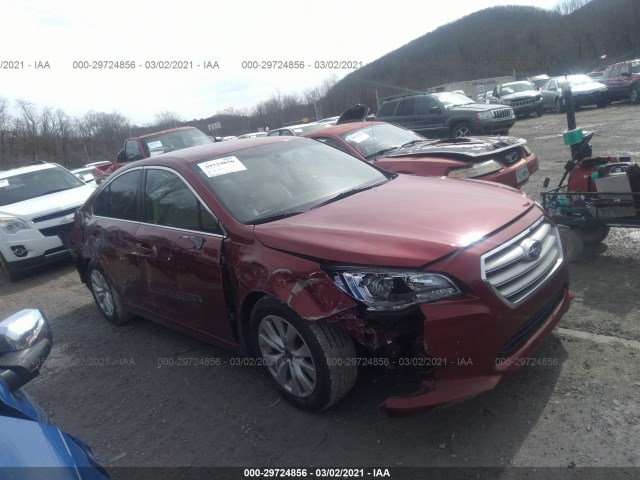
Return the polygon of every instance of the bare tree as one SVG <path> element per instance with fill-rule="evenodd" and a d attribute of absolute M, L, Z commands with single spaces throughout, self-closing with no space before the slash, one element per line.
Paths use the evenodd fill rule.
<path fill-rule="evenodd" d="M 563 0 L 557 4 L 554 8 L 554 10 L 562 15 L 567 15 L 577 10 L 585 5 L 592 0 Z"/>
<path fill-rule="evenodd" d="M 184 122 L 184 118 L 178 114 L 174 112 L 168 111 L 163 111 L 155 114 L 155 119 L 154 126 L 161 128 L 175 128 Z"/>

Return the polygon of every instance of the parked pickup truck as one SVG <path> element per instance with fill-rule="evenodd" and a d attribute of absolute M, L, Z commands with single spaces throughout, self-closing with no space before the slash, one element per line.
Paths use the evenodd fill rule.
<path fill-rule="evenodd" d="M 124 147 L 119 153 L 115 162 L 111 162 L 106 164 L 97 166 L 93 172 L 94 180 L 99 184 L 108 176 L 113 172 L 130 162 L 156 156 L 161 154 L 178 150 L 194 146 L 212 143 L 216 141 L 195 127 L 180 127 L 126 139 L 124 143 Z"/>
<path fill-rule="evenodd" d="M 608 87 L 608 100 L 613 101 L 617 100 L 630 99 L 632 103 L 640 104 L 640 59 L 622 61 L 606 67 L 599 81 Z"/>

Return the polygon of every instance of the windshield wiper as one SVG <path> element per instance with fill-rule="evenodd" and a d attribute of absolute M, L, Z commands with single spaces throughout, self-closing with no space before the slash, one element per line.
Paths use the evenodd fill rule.
<path fill-rule="evenodd" d="M 400 147 L 391 147 L 376 152 L 365 157 L 365 159 L 369 160 L 370 158 L 374 158 L 374 159 L 381 155 L 383 155 L 390 152 L 398 149 Z"/>
<path fill-rule="evenodd" d="M 360 187 L 344 191 L 312 207 L 311 209 L 315 209 L 325 205 L 336 201 L 350 196 L 360 192 L 368 190 L 378 186 L 385 182 L 363 187 Z"/>
<path fill-rule="evenodd" d="M 249 222 L 250 224 L 257 225 L 274 221 L 286 218 L 303 213 L 305 211 L 289 211 L 267 216 L 259 217 Z"/>
<path fill-rule="evenodd" d="M 422 139 L 416 139 L 411 141 L 410 141 L 404 144 L 399 148 L 402 148 L 407 147 L 413 145 L 417 143 L 420 143 L 426 140 Z"/>
<path fill-rule="evenodd" d="M 76 187 L 71 187 L 69 188 L 62 188 L 56 189 L 49 191 L 46 192 L 41 195 L 42 196 L 55 193 L 62 191 L 68 190 Z"/>

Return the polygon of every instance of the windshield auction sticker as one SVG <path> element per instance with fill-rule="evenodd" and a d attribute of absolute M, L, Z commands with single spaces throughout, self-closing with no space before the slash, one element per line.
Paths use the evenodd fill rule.
<path fill-rule="evenodd" d="M 212 160 L 198 164 L 199 166 L 207 176 L 210 178 L 230 173 L 247 170 L 245 166 L 234 156 Z"/>
<path fill-rule="evenodd" d="M 362 143 L 362 142 L 371 138 L 367 133 L 363 131 L 359 131 L 359 132 L 347 136 L 345 140 L 349 142 Z"/>

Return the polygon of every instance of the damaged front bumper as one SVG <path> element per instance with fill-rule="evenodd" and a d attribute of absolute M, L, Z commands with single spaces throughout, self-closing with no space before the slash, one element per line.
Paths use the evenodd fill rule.
<path fill-rule="evenodd" d="M 487 339 L 491 346 L 487 348 L 478 347 L 483 341 L 477 337 L 478 332 L 470 331 L 467 335 L 457 339 L 453 336 L 444 335 L 445 340 L 434 349 L 430 349 L 429 354 L 437 360 L 438 367 L 428 373 L 420 375 L 421 381 L 419 388 L 412 395 L 387 398 L 379 407 L 387 414 L 393 417 L 414 415 L 469 399 L 495 387 L 505 375 L 515 371 L 528 362 L 521 361 L 533 353 L 550 333 L 567 310 L 575 295 L 566 286 L 532 316 L 507 337 Z M 482 325 L 488 312 L 476 311 L 469 320 L 472 324 Z M 429 329 L 429 320 L 425 320 L 425 335 Z M 448 351 L 454 354 L 438 353 Z M 465 351 L 474 353 L 465 355 Z"/>

